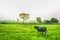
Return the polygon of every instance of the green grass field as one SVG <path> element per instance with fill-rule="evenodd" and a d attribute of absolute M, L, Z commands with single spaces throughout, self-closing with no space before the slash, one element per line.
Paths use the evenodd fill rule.
<path fill-rule="evenodd" d="M 47 27 L 47 34 L 42 34 L 40 33 L 39 35 L 36 29 L 34 29 L 34 25 L 32 24 L 27 24 L 29 25 L 25 24 L 26 25 L 20 24 L 0 24 L 0 40 L 60 40 L 60 25 L 42 25 Z"/>

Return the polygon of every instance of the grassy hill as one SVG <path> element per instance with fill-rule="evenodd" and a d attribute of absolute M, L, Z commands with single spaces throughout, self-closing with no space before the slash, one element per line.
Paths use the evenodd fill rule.
<path fill-rule="evenodd" d="M 38 34 L 37 30 L 34 29 L 34 25 L 32 24 L 33 25 L 30 24 L 26 25 L 28 24 L 22 25 L 24 24 L 0 24 L 0 40 L 60 40 L 60 25 L 42 25 L 47 27 L 47 34 L 40 34 L 42 33 Z"/>

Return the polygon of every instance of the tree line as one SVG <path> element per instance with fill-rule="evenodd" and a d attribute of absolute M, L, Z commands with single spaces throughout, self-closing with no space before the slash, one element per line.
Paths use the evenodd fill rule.
<path fill-rule="evenodd" d="M 36 17 L 36 21 L 39 23 L 40 23 L 50 24 L 57 23 L 60 21 L 56 18 L 52 18 L 49 20 L 45 20 L 42 22 L 41 17 Z M 25 21 L 30 18 L 30 14 L 26 13 L 20 13 L 19 15 L 20 17 L 23 21 L 24 24 L 24 20 Z M 17 20 L 18 22 L 18 19 Z"/>
<path fill-rule="evenodd" d="M 59 23 L 59 20 L 56 18 L 52 18 L 49 20 L 50 19 L 42 21 L 41 18 L 42 17 L 36 17 L 36 22 L 40 24 L 44 23 L 45 24 L 50 24 Z M 19 16 L 23 21 L 23 23 L 30 18 L 30 14 L 28 13 L 20 13 Z M 11 20 L 0 20 L 0 24 L 12 23 L 22 23 L 18 21 L 21 19 L 17 18 L 17 21 Z M 31 23 L 30 21 L 29 23 Z M 33 22 L 32 21 L 32 23 L 33 23 Z M 34 23 L 35 23 L 35 22 L 34 21 Z"/>

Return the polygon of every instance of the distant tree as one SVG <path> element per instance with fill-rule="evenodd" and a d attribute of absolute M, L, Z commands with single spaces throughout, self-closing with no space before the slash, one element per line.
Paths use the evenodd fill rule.
<path fill-rule="evenodd" d="M 19 18 L 17 18 L 17 22 L 19 22 Z"/>
<path fill-rule="evenodd" d="M 51 20 L 51 23 L 58 23 L 60 21 L 56 18 L 51 18 L 50 22 Z"/>
<path fill-rule="evenodd" d="M 24 21 L 30 18 L 29 14 L 30 15 L 31 14 L 25 13 L 21 13 L 18 15 L 22 18 L 20 19 L 23 19 L 23 24 L 24 22 Z"/>
<path fill-rule="evenodd" d="M 52 22 L 49 20 L 44 20 L 45 25 L 46 24 L 50 24 Z"/>
<path fill-rule="evenodd" d="M 41 23 L 41 17 L 36 17 L 37 22 Z"/>

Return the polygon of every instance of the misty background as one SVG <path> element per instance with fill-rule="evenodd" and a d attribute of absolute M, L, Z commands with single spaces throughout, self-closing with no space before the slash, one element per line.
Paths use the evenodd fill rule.
<path fill-rule="evenodd" d="M 44 20 L 49 19 L 53 17 L 59 19 L 60 21 L 60 0 L 0 0 L 0 19 L 6 20 L 4 19 L 9 20 L 17 20 L 15 19 L 19 18 L 19 14 L 23 12 L 29 13 L 30 15 L 30 20 L 35 20 L 36 17 L 41 17 L 43 21 Z"/>

